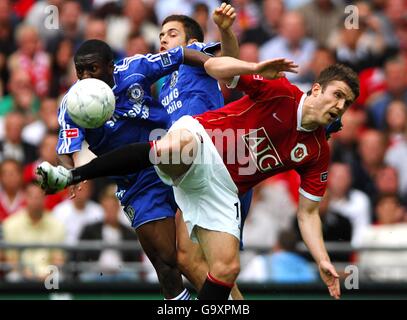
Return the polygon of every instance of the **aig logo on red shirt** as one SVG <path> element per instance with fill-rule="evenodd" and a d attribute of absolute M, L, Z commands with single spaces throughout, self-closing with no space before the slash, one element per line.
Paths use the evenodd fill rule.
<path fill-rule="evenodd" d="M 255 163 L 257 168 L 260 172 L 265 173 L 269 171 L 283 166 L 281 159 L 276 149 L 265 131 L 264 126 L 247 134 L 242 136 L 246 146 L 249 151 L 251 156 Z"/>

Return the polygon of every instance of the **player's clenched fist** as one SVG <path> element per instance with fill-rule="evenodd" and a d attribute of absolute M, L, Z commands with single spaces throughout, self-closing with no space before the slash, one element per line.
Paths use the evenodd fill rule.
<path fill-rule="evenodd" d="M 221 29 L 227 29 L 231 27 L 236 17 L 235 9 L 230 4 L 222 3 L 220 7 L 216 8 L 213 14 L 213 20 L 217 26 Z"/>

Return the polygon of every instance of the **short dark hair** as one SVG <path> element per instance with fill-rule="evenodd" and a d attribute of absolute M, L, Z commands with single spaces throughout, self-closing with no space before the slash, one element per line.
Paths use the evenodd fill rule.
<path fill-rule="evenodd" d="M 77 57 L 90 54 L 94 54 L 98 55 L 103 62 L 110 63 L 114 58 L 113 52 L 109 45 L 103 41 L 95 39 L 91 39 L 84 42 L 83 42 L 77 50 L 75 54 L 74 59 L 76 62 Z"/>
<path fill-rule="evenodd" d="M 199 42 L 203 42 L 204 40 L 204 34 L 202 29 L 198 22 L 191 18 L 187 16 L 183 15 L 171 15 L 167 17 L 166 17 L 162 23 L 162 27 L 163 26 L 167 23 L 173 21 L 177 21 L 183 24 L 186 36 L 186 41 L 189 41 L 191 39 L 195 38 Z"/>
<path fill-rule="evenodd" d="M 352 69 L 342 64 L 335 64 L 330 66 L 323 70 L 315 81 L 315 82 L 320 84 L 323 91 L 331 81 L 342 81 L 346 83 L 352 91 L 356 99 L 359 95 L 360 90 L 359 79 L 357 73 Z"/>

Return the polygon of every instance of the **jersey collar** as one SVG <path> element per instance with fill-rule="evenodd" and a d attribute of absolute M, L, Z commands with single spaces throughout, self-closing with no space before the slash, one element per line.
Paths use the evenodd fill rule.
<path fill-rule="evenodd" d="M 304 93 L 301 98 L 298 106 L 297 113 L 297 131 L 311 132 L 315 130 L 316 129 L 311 130 L 304 128 L 301 126 L 301 122 L 303 109 L 304 102 L 307 95 Z"/>

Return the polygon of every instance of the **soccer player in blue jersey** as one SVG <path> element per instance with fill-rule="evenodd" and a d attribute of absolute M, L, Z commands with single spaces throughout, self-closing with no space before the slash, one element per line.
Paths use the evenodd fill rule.
<path fill-rule="evenodd" d="M 184 115 L 197 115 L 210 110 L 218 109 L 224 105 L 224 99 L 218 81 L 207 74 L 203 66 L 192 66 L 183 64 L 170 75 L 166 76 L 159 95 L 159 99 L 170 118 L 169 126 Z M 160 35 L 160 48 L 161 52 L 180 46 L 196 50 L 211 56 L 221 50 L 221 55 L 237 57 L 239 53 L 238 42 L 231 28 L 236 16 L 233 6 L 222 3 L 213 14 L 213 19 L 220 32 L 221 42 L 205 44 L 203 31 L 196 21 L 186 15 L 171 15 L 164 19 Z M 188 233 L 180 212 L 176 214 L 177 232 L 177 247 L 178 265 L 181 271 L 195 287 L 199 291 L 205 281 L 208 268 L 203 254 L 198 245 L 192 242 L 189 238 Z M 242 226 L 250 206 L 252 192 L 251 190 L 241 197 L 242 209 Z M 233 299 L 242 299 L 241 294 L 235 285 L 231 294 Z"/>
<path fill-rule="evenodd" d="M 98 40 L 88 40 L 81 45 L 73 58 L 78 79 L 97 78 L 111 86 L 116 98 L 116 106 L 113 117 L 98 129 L 85 129 L 76 125 L 69 116 L 66 110 L 66 95 L 62 100 L 58 116 L 60 131 L 57 151 L 61 164 L 68 168 L 74 167 L 77 161 L 77 155 L 85 139 L 89 145 L 89 149 L 97 156 L 130 143 L 148 141 L 150 133 L 153 129 L 167 127 L 168 115 L 159 102 L 151 97 L 150 87 L 155 81 L 177 69 L 183 62 L 197 64 L 202 63 L 196 51 L 180 47 L 158 54 L 137 55 L 126 58 L 114 65 L 112 50 L 106 43 Z M 165 298 L 189 299 L 189 294 L 183 285 L 181 276 L 176 263 L 175 230 L 174 216 L 176 209 L 172 189 L 161 182 L 154 169 L 150 168 L 137 174 L 117 177 L 113 177 L 118 187 L 117 195 L 134 228 L 136 228 L 141 245 L 155 268 Z"/>
<path fill-rule="evenodd" d="M 176 70 L 181 64 L 183 59 L 188 63 L 202 64 L 195 50 L 183 49 L 179 46 L 157 55 L 138 55 L 126 58 L 114 66 L 108 45 L 98 41 L 92 40 L 85 43 L 80 47 L 75 56 L 75 65 L 77 73 L 79 79 L 90 78 L 97 78 L 106 82 L 111 86 L 116 96 L 116 110 L 111 120 L 106 123 L 103 127 L 95 129 L 87 129 L 79 128 L 70 118 L 66 111 L 65 98 L 62 102 L 58 116 L 61 127 L 60 137 L 57 149 L 61 163 L 67 168 L 75 166 L 76 153 L 80 151 L 83 140 L 88 142 L 93 153 L 100 155 L 128 143 L 147 141 L 152 130 L 158 128 L 165 128 L 169 126 L 168 113 L 151 97 L 150 86 L 161 77 Z M 143 248 L 156 270 L 165 298 L 189 299 L 189 294 L 183 287 L 181 277 L 176 265 L 174 214 L 176 207 L 172 195 L 172 190 L 160 182 L 153 170 L 146 170 L 139 174 L 123 177 L 115 177 L 118 187 L 118 196 L 133 226 L 137 231 Z M 226 19 L 227 14 L 224 6 L 217 14 L 220 22 Z M 222 36 L 222 41 L 227 42 L 228 35 Z"/>

